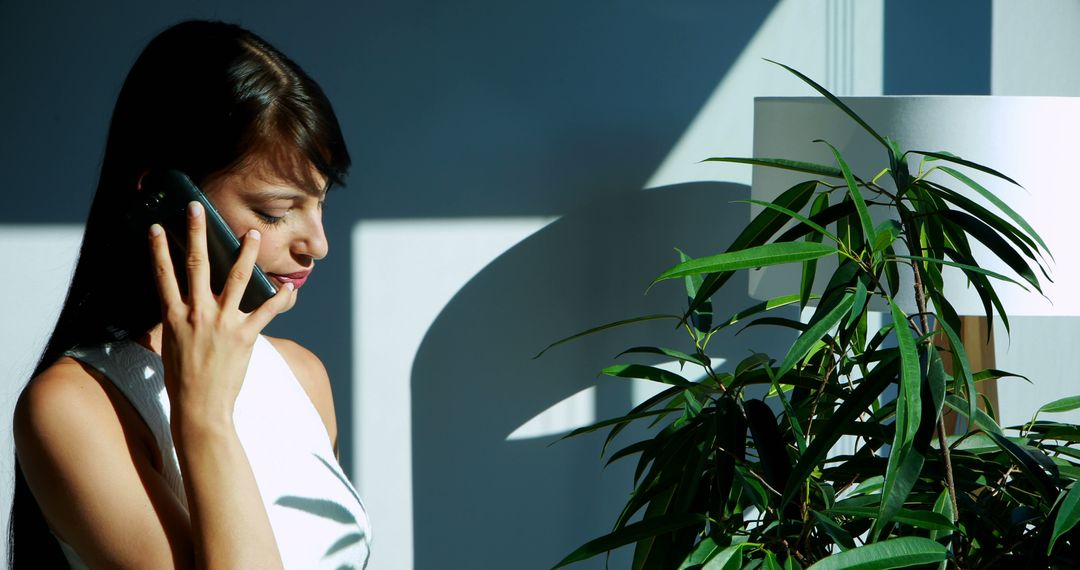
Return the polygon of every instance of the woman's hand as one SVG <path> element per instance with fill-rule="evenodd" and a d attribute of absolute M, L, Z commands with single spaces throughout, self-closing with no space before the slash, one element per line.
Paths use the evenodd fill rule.
<path fill-rule="evenodd" d="M 162 354 L 166 386 L 172 409 L 170 422 L 185 487 L 196 568 L 281 568 L 282 564 L 275 536 L 252 469 L 233 423 L 233 409 L 244 380 L 254 343 L 260 331 L 278 314 L 290 308 L 296 296 L 289 283 L 249 315 L 238 310 L 258 253 L 259 234 L 249 230 L 220 295 L 215 296 L 210 289 L 205 214 L 200 203 L 189 204 L 187 273 L 189 290 L 186 298 L 180 293 L 163 229 L 156 225 L 151 228 L 153 263 L 163 311 Z"/>
<path fill-rule="evenodd" d="M 181 295 L 165 235 L 159 225 L 152 226 L 150 239 L 156 281 L 161 300 L 163 320 L 162 351 L 166 386 L 173 408 L 173 421 L 190 421 L 231 422 L 233 408 L 244 378 L 255 340 L 263 328 L 277 315 L 291 307 L 296 297 L 290 283 L 279 289 L 276 295 L 249 314 L 239 311 L 239 304 L 250 278 L 258 254 L 260 234 L 255 230 L 249 231 L 243 238 L 239 256 L 230 272 L 220 295 L 214 295 L 210 287 L 210 274 L 206 240 L 206 216 L 201 204 L 192 201 L 188 209 L 188 254 L 186 260 L 188 295 Z"/>

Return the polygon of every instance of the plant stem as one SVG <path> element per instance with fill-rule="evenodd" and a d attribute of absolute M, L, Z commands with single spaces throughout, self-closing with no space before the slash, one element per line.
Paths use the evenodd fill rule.
<path fill-rule="evenodd" d="M 945 467 L 946 483 L 949 493 L 952 509 L 952 523 L 958 522 L 958 506 L 957 495 L 951 459 L 951 453 L 946 441 L 944 417 L 938 410 L 937 427 L 937 433 Z M 926 306 L 926 295 L 918 261 L 912 260 L 912 265 L 917 305 L 924 335 L 929 332 L 929 325 Z M 922 255 L 917 232 L 910 220 L 906 224 L 909 236 L 908 241 L 910 247 L 918 258 Z"/>
<path fill-rule="evenodd" d="M 944 419 L 943 415 L 939 415 L 937 429 L 940 449 L 942 449 L 946 473 L 946 481 L 949 491 L 952 508 L 952 522 L 955 523 L 958 519 L 958 505 L 954 478 L 951 461 L 951 453 L 946 439 Z"/>

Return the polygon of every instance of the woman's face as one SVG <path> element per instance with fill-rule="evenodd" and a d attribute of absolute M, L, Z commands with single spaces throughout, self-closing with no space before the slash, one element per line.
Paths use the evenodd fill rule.
<path fill-rule="evenodd" d="M 309 277 L 315 261 L 328 255 L 328 245 L 322 223 L 322 206 L 326 194 L 316 196 L 289 182 L 282 181 L 258 169 L 245 169 L 239 172 L 220 175 L 205 185 L 204 190 L 225 221 L 237 236 L 242 236 L 252 229 L 257 229 L 261 235 L 257 264 L 278 288 L 290 281 L 298 290 Z"/>

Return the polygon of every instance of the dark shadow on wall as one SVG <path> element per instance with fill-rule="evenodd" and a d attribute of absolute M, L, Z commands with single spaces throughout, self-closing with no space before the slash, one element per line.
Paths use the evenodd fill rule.
<path fill-rule="evenodd" d="M 885 0 L 883 90 L 885 95 L 976 95 L 991 94 L 992 32 L 993 3 L 982 0 L 953 0 L 946 2 L 935 0 Z"/>
<path fill-rule="evenodd" d="M 626 380 L 596 376 L 622 349 L 641 344 L 688 349 L 686 333 L 667 321 L 622 328 L 560 346 L 535 361 L 531 358 L 551 341 L 603 323 L 644 314 L 681 311 L 687 302 L 681 281 L 661 283 L 645 296 L 645 288 L 657 274 L 677 262 L 676 246 L 695 257 L 723 251 L 749 219 L 748 206 L 731 202 L 748 197 L 746 186 L 718 183 L 693 183 L 603 198 L 571 213 L 517 245 L 480 272 L 453 298 L 430 328 L 415 359 L 412 378 L 415 567 L 419 570 L 450 568 L 548 568 L 583 542 L 609 531 L 630 490 L 633 459 L 603 470 L 599 455 L 602 433 L 549 445 L 558 435 L 507 442 L 507 436 L 540 412 L 587 387 L 596 386 L 596 420 L 625 413 L 631 407 L 631 386 Z M 759 328 L 715 338 L 710 352 L 731 367 L 754 350 L 777 354 L 787 339 Z M 716 296 L 716 313 L 722 317 L 750 305 L 745 275 L 736 277 Z M 625 549 L 612 559 L 613 568 L 629 567 L 629 552 Z M 603 556 L 579 567 L 603 568 Z"/>

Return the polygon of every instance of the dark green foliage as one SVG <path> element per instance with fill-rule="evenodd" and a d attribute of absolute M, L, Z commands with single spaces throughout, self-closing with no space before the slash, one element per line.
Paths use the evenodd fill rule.
<path fill-rule="evenodd" d="M 806 173 L 814 177 L 789 189 L 762 209 L 724 253 L 695 259 L 684 256 L 655 280 L 682 278 L 689 304 L 682 315 L 656 315 L 604 325 L 570 338 L 644 320 L 676 318 L 689 334 L 688 348 L 633 347 L 618 357 L 677 361 L 680 373 L 639 362 L 609 366 L 603 374 L 661 382 L 667 388 L 619 418 L 601 421 L 570 435 L 611 428 L 604 451 L 628 425 L 641 421 L 654 426 L 651 437 L 610 452 L 609 462 L 636 457 L 635 488 L 611 533 L 583 545 L 556 566 L 563 566 L 633 543 L 633 569 L 764 568 L 927 568 L 1080 567 L 1080 426 L 1035 419 L 1028 425 L 1005 429 L 977 405 L 976 382 L 1015 375 L 997 370 L 972 370 L 959 336 L 961 321 L 944 293 L 947 265 L 959 268 L 980 297 L 988 319 L 1009 323 L 994 287 L 1000 281 L 1042 291 L 1035 268 L 1045 277 L 1044 259 L 1052 258 L 1037 233 L 1007 205 L 955 166 L 1012 181 L 995 170 L 942 151 L 904 151 L 897 142 L 879 134 L 832 94 L 795 70 L 783 66 L 834 103 L 881 144 L 886 171 L 896 188 L 889 190 L 851 170 L 834 147 L 835 166 L 781 159 L 714 158 Z M 720 321 L 709 300 L 736 271 L 786 263 L 800 263 L 803 277 L 787 295 L 757 304 Z M 743 327 L 779 327 L 797 335 L 785 355 L 751 354 L 727 373 L 715 370 L 707 353 L 710 340 L 738 323 Z M 1013 277 L 988 271 L 971 255 L 974 242 L 984 244 L 1010 268 Z M 773 309 L 816 300 L 816 309 L 806 324 L 769 314 Z M 939 170 L 993 205 L 993 210 L 926 176 Z M 897 299 L 903 274 L 914 276 L 917 310 L 903 309 Z M 956 411 L 968 429 L 947 437 L 941 431 L 943 410 Z M 893 321 L 879 330 L 867 329 L 868 310 L 885 306 Z M 825 258 L 839 259 L 826 287 L 816 292 L 812 286 Z M 1047 403 L 1041 414 L 1080 409 L 1080 396 Z M 829 455 L 844 435 L 855 439 L 853 453 Z M 953 374 L 947 373 L 943 358 L 951 358 Z"/>

